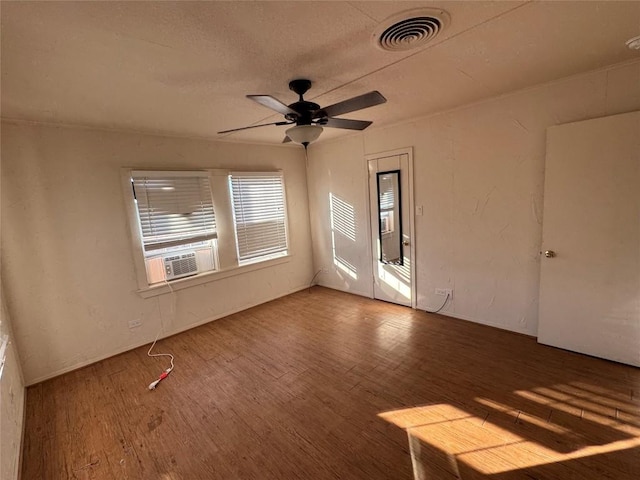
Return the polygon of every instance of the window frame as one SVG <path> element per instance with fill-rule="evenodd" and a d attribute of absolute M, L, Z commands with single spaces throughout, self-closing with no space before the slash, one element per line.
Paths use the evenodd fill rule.
<path fill-rule="evenodd" d="M 283 170 L 266 170 L 261 174 L 276 173 L 282 174 L 285 217 L 285 229 L 287 233 L 287 254 L 277 257 L 240 265 L 238 261 L 235 240 L 235 227 L 229 177 L 232 172 L 240 174 L 248 173 L 229 169 L 166 169 L 158 170 L 140 167 L 122 167 L 121 172 L 121 181 L 130 242 L 137 287 L 136 293 L 144 299 L 250 272 L 289 262 L 292 256 L 289 232 L 288 204 L 286 194 L 286 179 Z M 178 279 L 151 285 L 148 282 L 142 238 L 138 222 L 138 214 L 131 182 L 133 172 L 153 172 L 159 175 L 175 175 L 180 172 L 188 174 L 198 172 L 209 176 L 217 229 L 217 269 Z"/>

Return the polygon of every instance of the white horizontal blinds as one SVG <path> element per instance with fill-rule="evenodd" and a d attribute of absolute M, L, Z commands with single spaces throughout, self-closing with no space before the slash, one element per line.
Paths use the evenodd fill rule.
<path fill-rule="evenodd" d="M 230 177 L 238 256 L 240 262 L 287 251 L 286 216 L 285 207 L 284 184 L 282 174 L 278 172 L 269 173 L 232 173 Z"/>
<path fill-rule="evenodd" d="M 393 174 L 388 173 L 384 174 L 378 174 L 379 205 L 380 210 L 387 210 L 394 209 L 396 204 L 395 195 L 396 176 Z"/>
<path fill-rule="evenodd" d="M 132 178 L 140 224 L 143 243 L 145 251 L 153 250 L 202 241 L 216 238 L 216 228 L 209 177 L 193 172 L 193 177 L 180 172 L 174 175 L 160 176 L 154 172 L 148 176 L 136 171 Z"/>

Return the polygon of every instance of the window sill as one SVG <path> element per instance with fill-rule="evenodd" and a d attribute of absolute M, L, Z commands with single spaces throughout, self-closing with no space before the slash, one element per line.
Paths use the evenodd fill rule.
<path fill-rule="evenodd" d="M 137 290 L 136 293 L 143 298 L 149 298 L 207 283 L 238 275 L 289 262 L 291 254 L 273 259 L 246 265 L 229 268 L 222 270 L 212 271 L 181 279 L 174 280 L 169 283 L 164 283 L 151 286 Z"/>

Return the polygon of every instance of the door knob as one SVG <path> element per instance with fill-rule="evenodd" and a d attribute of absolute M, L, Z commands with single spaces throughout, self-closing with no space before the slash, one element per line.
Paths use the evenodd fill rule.
<path fill-rule="evenodd" d="M 403 240 L 403 245 L 405 246 L 409 246 L 410 242 L 409 244 L 409 241 L 405 240 L 404 242 Z"/>
<path fill-rule="evenodd" d="M 546 250 L 544 253 L 545 257 L 550 258 L 552 258 L 556 256 L 556 253 L 552 250 Z"/>

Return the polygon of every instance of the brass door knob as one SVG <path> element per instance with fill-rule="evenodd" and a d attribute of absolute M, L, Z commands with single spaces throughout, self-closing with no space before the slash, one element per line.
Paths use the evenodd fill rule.
<path fill-rule="evenodd" d="M 546 250 L 544 253 L 545 257 L 550 258 L 552 258 L 556 256 L 556 253 L 552 250 Z"/>

